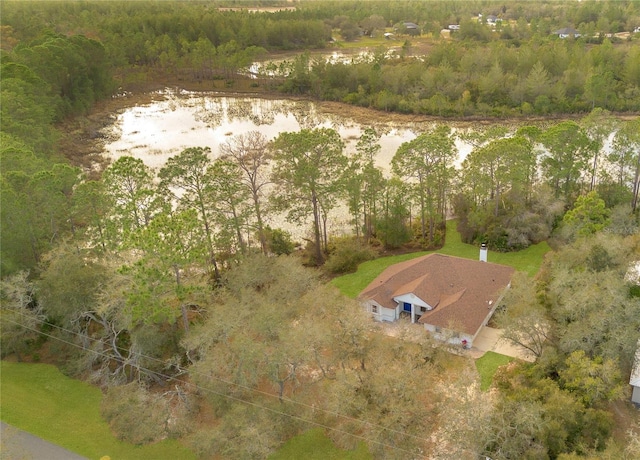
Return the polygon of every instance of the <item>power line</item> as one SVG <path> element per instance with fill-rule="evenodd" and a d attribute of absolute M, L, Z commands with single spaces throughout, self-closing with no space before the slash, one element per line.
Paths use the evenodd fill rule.
<path fill-rule="evenodd" d="M 212 375 L 207 375 L 189 370 L 190 374 L 212 379 L 216 380 L 222 383 L 265 396 L 282 400 L 294 405 L 298 405 L 315 411 L 319 411 L 331 415 L 347 420 L 367 425 L 371 427 L 408 437 L 411 437 L 417 440 L 426 441 L 422 437 L 384 426 L 363 420 L 358 419 L 335 411 L 321 408 L 283 397 L 234 382 Z M 76 331 L 74 331 L 37 319 L 40 324 L 46 324 L 57 329 L 80 338 L 86 338 L 92 341 L 101 343 L 103 342 L 99 339 L 83 335 Z M 137 368 L 156 374 L 169 380 L 176 378 L 138 366 Z M 140 357 L 163 364 L 165 364 L 165 362 L 157 358 L 145 355 L 141 353 L 137 353 Z M 94 350 L 89 350 L 107 358 L 113 359 L 113 357 L 103 353 L 99 353 Z M 74 344 L 78 348 L 86 349 L 87 348 Z"/>
<path fill-rule="evenodd" d="M 136 365 L 136 369 L 141 370 L 148 374 L 163 378 L 168 381 L 173 380 L 192 387 L 199 390 L 220 396 L 283 416 L 287 417 L 368 442 L 414 455 L 419 453 L 359 435 L 295 415 L 264 406 L 232 395 L 227 394 L 170 376 L 157 371 Z M 405 432 L 351 417 L 334 411 L 313 406 L 287 398 L 280 398 L 276 395 L 222 379 L 218 377 L 190 371 L 191 374 L 213 379 L 226 384 L 262 395 L 280 399 L 294 405 L 298 405 L 315 411 L 319 411 L 340 418 L 392 433 L 422 441 L 427 441 L 427 439 Z M 82 346 L 12 320 L 4 317 L 4 320 L 41 335 L 89 352 L 108 359 L 116 359 L 106 353 Z M 84 335 L 47 322 L 43 320 L 35 318 L 38 323 L 49 326 L 78 337 L 87 338 L 94 342 L 104 343 L 102 340 Z M 163 360 L 137 353 L 140 357 L 163 364 L 165 364 Z M 24 313 L 15 312 L 24 317 Z"/>

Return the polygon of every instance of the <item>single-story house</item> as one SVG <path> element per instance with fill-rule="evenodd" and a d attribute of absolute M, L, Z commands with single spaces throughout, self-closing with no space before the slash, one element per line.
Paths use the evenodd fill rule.
<path fill-rule="evenodd" d="M 563 28 L 555 31 L 553 33 L 554 35 L 558 35 L 559 38 L 563 39 L 571 37 L 577 38 L 581 36 L 581 34 L 576 30 L 572 28 L 568 27 L 567 28 Z"/>
<path fill-rule="evenodd" d="M 637 344 L 637 349 L 635 355 L 634 364 L 631 373 L 630 380 L 630 384 L 633 388 L 632 389 L 632 394 L 631 401 L 636 404 L 640 406 L 640 338 Z"/>
<path fill-rule="evenodd" d="M 491 24 L 495 25 L 497 23 L 498 19 L 498 17 L 494 15 L 491 14 L 485 17 L 487 18 L 485 19 L 487 24 Z"/>
<path fill-rule="evenodd" d="M 404 22 L 403 25 L 404 29 L 405 29 L 407 34 L 412 35 L 420 35 L 420 28 L 417 24 L 410 22 Z"/>
<path fill-rule="evenodd" d="M 640 286 L 640 260 L 630 262 L 627 268 L 624 279 L 626 282 L 636 286 Z"/>
<path fill-rule="evenodd" d="M 470 347 L 482 327 L 486 325 L 497 307 L 510 283 L 514 271 L 512 267 L 486 262 L 486 247 L 481 252 L 481 260 L 474 260 L 434 253 L 390 266 L 369 284 L 360 294 L 358 298 L 366 310 L 371 313 L 375 320 L 394 322 L 405 316 L 412 322 L 420 324 L 437 338 Z"/>

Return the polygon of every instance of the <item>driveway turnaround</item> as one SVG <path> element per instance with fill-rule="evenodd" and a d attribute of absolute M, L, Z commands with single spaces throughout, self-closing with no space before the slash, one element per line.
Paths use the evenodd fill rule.
<path fill-rule="evenodd" d="M 6 424 L 0 421 L 0 459 L 5 460 L 87 460 L 86 458 L 74 453 L 31 434 Z"/>
<path fill-rule="evenodd" d="M 484 326 L 473 342 L 472 352 L 479 353 L 479 356 L 473 356 L 475 357 L 479 357 L 486 352 L 489 351 L 520 359 L 531 362 L 535 361 L 535 358 L 532 353 L 521 347 L 514 345 L 502 337 L 502 331 L 503 330 Z"/>

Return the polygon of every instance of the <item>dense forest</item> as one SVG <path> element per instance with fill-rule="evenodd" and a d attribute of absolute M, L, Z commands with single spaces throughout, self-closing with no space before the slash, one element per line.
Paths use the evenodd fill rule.
<path fill-rule="evenodd" d="M 309 2 L 262 2 L 261 6 L 289 8 L 271 12 L 248 12 L 245 2 L 3 2 L 1 19 L 0 246 L 2 356 L 31 361 L 43 353 L 66 372 L 104 388 L 103 414 L 120 438 L 143 445 L 169 436 L 181 439 L 202 458 L 264 458 L 290 438 L 314 426 L 322 426 L 337 444 L 347 448 L 364 439 L 374 458 L 476 458 L 634 458 L 640 448 L 640 426 L 627 426 L 615 417 L 628 392 L 626 387 L 640 330 L 640 279 L 628 269 L 640 258 L 638 194 L 640 190 L 640 53 L 638 34 L 615 35 L 640 27 L 638 2 L 374 2 Z M 383 110 L 442 116 L 434 126 L 397 148 L 387 176 L 375 163 L 381 132 L 367 128 L 350 154 L 335 129 L 322 128 L 285 132 L 270 140 L 256 132 L 235 133 L 216 153 L 205 147 L 188 147 L 157 170 L 127 155 L 98 171 L 81 166 L 62 146 L 62 122 L 82 122 L 98 102 L 124 91 L 193 81 L 235 89 L 246 80 L 254 90 L 300 94 Z M 464 243 L 487 243 L 493 251 L 517 251 L 546 240 L 553 248 L 536 277 L 517 276 L 495 320 L 510 340 L 535 354 L 535 363 L 516 362 L 498 372 L 491 392 L 479 391 L 473 363 L 426 336 L 416 342 L 387 338 L 357 304 L 326 282 L 334 275 L 355 271 L 359 263 L 386 253 L 438 249 L 446 240 L 446 221 L 454 216 Z M 349 64 L 321 62 L 309 52 L 334 46 L 333 36 L 349 44 L 390 30 L 401 37 L 402 49 L 391 55 L 379 47 Z M 452 131 L 446 116 L 521 116 L 549 115 L 541 121 L 482 126 L 472 132 Z M 252 81 L 245 74 L 250 63 L 285 51 L 294 55 L 273 73 Z M 346 237 L 330 234 L 331 211 L 340 205 L 348 208 L 354 232 Z M 274 212 L 286 213 L 288 222 L 305 227 L 305 242 L 265 223 Z M 457 135 L 474 146 L 460 167 L 455 166 Z M 572 24 L 581 36 L 561 40 L 552 31 Z M 402 27 L 407 20 L 421 26 L 416 36 Z M 477 15 L 496 15 L 501 21 L 493 27 Z M 445 39 L 440 32 L 452 23 L 461 26 Z M 78 135 L 98 138 L 89 125 Z"/>
<path fill-rule="evenodd" d="M 216 4 L 195 2 L 77 2 L 10 2 L 3 9 L 3 49 L 19 41 L 21 46 L 41 39 L 43 28 L 55 34 L 80 35 L 102 42 L 110 65 L 117 70 L 120 85 L 133 85 L 162 75 L 179 81 L 225 79 L 232 85 L 236 74 L 267 52 L 335 48 L 334 38 L 350 43 L 365 37 L 381 37 L 385 31 L 393 31 L 402 45 L 389 54 L 384 39 L 376 41 L 366 58 L 361 57 L 350 63 L 329 63 L 302 55 L 270 70 L 271 78 L 262 85 L 296 93 L 389 111 L 444 116 L 518 116 L 589 112 L 596 107 L 618 112 L 640 111 L 640 49 L 637 45 L 640 14 L 637 2 L 547 2 L 543 3 L 511 2 L 505 5 L 489 2 L 424 2 L 399 1 L 389 2 L 300 2 L 295 8 L 264 14 L 218 8 Z M 577 35 L 561 39 L 556 32 L 570 25 Z M 420 27 L 410 32 L 403 26 L 409 20 Z M 440 33 L 451 25 L 459 27 L 444 37 Z M 495 15 L 496 21 L 488 24 L 486 17 Z"/>

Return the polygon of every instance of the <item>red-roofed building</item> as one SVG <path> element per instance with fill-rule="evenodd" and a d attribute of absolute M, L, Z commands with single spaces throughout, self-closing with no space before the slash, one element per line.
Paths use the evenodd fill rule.
<path fill-rule="evenodd" d="M 387 268 L 360 293 L 359 299 L 377 321 L 396 321 L 402 316 L 406 316 L 414 323 L 423 324 L 425 329 L 441 339 L 470 346 L 482 327 L 486 325 L 509 285 L 515 269 L 507 266 L 434 253 L 396 264 Z"/>

